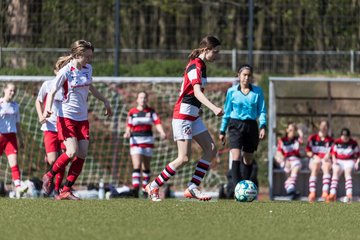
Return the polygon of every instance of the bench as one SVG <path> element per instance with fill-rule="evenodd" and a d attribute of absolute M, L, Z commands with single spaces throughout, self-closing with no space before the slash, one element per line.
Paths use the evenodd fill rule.
<path fill-rule="evenodd" d="M 288 177 L 282 169 L 273 169 L 273 197 L 286 196 L 286 191 L 284 188 L 284 183 Z M 298 176 L 296 186 L 296 190 L 300 193 L 302 197 L 307 197 L 309 193 L 309 186 L 308 188 L 309 183 L 310 171 L 307 167 L 307 163 L 303 163 L 303 167 Z M 360 197 L 360 172 L 354 172 L 352 177 L 353 183 L 353 197 Z M 345 187 L 345 183 L 344 176 L 343 173 L 339 181 L 337 192 L 337 197 L 346 196 Z M 322 193 L 322 172 L 317 176 L 317 181 L 316 185 L 317 191 L 317 196 L 320 197 Z"/>

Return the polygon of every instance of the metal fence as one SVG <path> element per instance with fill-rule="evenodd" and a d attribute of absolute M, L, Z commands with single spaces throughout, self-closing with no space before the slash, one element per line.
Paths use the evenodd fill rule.
<path fill-rule="evenodd" d="M 338 73 L 360 73 L 360 51 L 258 51 L 253 51 L 254 65 L 257 73 L 288 74 L 327 73 L 335 72 Z M 46 65 L 51 65 L 56 61 L 58 57 L 66 53 L 69 49 L 61 48 L 0 48 L 0 67 L 17 68 L 34 67 L 38 67 Z M 148 60 L 179 60 L 184 61 L 191 50 L 144 49 L 120 49 L 120 64 L 138 64 Z M 222 50 L 218 64 L 220 66 L 235 72 L 237 67 L 248 60 L 248 51 L 234 49 L 230 50 Z M 92 60 L 96 63 L 105 63 L 114 64 L 114 58 L 115 50 L 111 48 L 105 49 L 96 49 L 95 58 Z"/>

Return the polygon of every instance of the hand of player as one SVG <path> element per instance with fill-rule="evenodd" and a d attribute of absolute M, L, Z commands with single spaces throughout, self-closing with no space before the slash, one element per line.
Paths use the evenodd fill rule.
<path fill-rule="evenodd" d="M 260 129 L 259 135 L 259 139 L 261 139 L 261 140 L 265 138 L 265 134 L 266 132 L 264 128 Z"/>
<path fill-rule="evenodd" d="M 216 116 L 222 116 L 224 113 L 222 108 L 220 108 L 216 107 L 213 111 Z"/>
<path fill-rule="evenodd" d="M 104 102 L 104 103 L 106 110 L 104 115 L 110 117 L 111 117 L 113 113 L 112 114 L 112 109 L 108 101 Z"/>
<path fill-rule="evenodd" d="M 279 164 L 280 168 L 285 169 L 285 161 L 281 161 Z"/>
<path fill-rule="evenodd" d="M 225 145 L 226 141 L 226 139 L 225 135 L 221 134 L 219 136 L 219 140 L 221 141 L 222 145 Z"/>
<path fill-rule="evenodd" d="M 161 133 L 160 136 L 161 139 L 163 140 L 167 139 L 167 137 L 165 133 Z"/>
<path fill-rule="evenodd" d="M 130 134 L 131 136 L 130 132 L 125 132 L 123 136 L 125 138 L 130 138 Z"/>
<path fill-rule="evenodd" d="M 311 157 L 317 162 L 321 162 L 321 158 L 317 155 L 315 154 Z"/>
<path fill-rule="evenodd" d="M 50 117 L 53 112 L 49 110 L 44 110 L 43 114 L 43 118 L 45 119 Z"/>
<path fill-rule="evenodd" d="M 360 169 L 359 170 L 360 165 L 359 167 L 360 163 L 360 159 L 359 158 L 356 162 L 354 167 L 356 171 L 359 171 Z"/>
<path fill-rule="evenodd" d="M 39 117 L 39 122 L 40 124 L 44 124 L 46 122 L 46 118 L 44 116 L 40 116 L 42 117 Z"/>

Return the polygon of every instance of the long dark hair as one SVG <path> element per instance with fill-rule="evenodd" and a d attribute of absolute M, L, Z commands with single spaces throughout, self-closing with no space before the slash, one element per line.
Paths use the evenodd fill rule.
<path fill-rule="evenodd" d="M 201 41 L 198 48 L 194 49 L 190 54 L 188 58 L 192 60 L 198 57 L 201 53 L 207 49 L 212 49 L 220 45 L 221 45 L 221 43 L 215 36 L 209 35 L 205 37 L 201 40 Z"/>

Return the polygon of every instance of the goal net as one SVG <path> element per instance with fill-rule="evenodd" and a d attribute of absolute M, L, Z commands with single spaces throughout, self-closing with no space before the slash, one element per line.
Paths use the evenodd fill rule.
<path fill-rule="evenodd" d="M 108 119 L 104 116 L 104 105 L 93 96 L 89 97 L 90 144 L 87 158 L 82 173 L 77 180 L 77 184 L 84 186 L 91 184 L 97 184 L 101 178 L 106 182 L 119 185 L 124 184 L 131 185 L 132 164 L 129 152 L 129 140 L 123 138 L 127 114 L 130 108 L 135 107 L 137 92 L 145 90 L 149 95 L 149 105 L 156 110 L 161 119 L 164 128 L 168 136 L 168 140 L 161 140 L 154 128 L 155 144 L 153 157 L 151 163 L 152 179 L 171 161 L 177 157 L 177 149 L 172 137 L 172 131 L 171 122 L 173 107 L 177 99 L 181 83 L 181 78 L 157 77 L 94 77 L 94 86 L 104 95 L 108 98 L 111 103 L 114 115 Z M 0 76 L 0 85 L 2 90 L 5 83 L 10 81 L 15 83 L 17 90 L 14 100 L 19 103 L 21 116 L 21 127 L 25 144 L 24 149 L 19 149 L 18 160 L 23 180 L 34 177 L 41 178 L 47 168 L 44 158 L 43 134 L 40 128 L 35 107 L 35 101 L 42 82 L 54 78 L 50 76 Z M 210 190 L 215 189 L 219 183 L 225 182 L 228 165 L 228 149 L 219 149 L 219 155 L 211 164 L 211 169 L 203 182 L 203 187 Z M 219 106 L 223 105 L 227 89 L 235 79 L 223 77 L 225 78 L 209 78 L 206 93 L 209 99 Z M 192 176 L 196 162 L 200 159 L 201 149 L 194 142 L 191 162 L 179 170 L 175 176 L 169 183 L 179 188 L 185 186 Z M 221 119 L 217 117 L 205 106 L 202 117 L 212 136 L 219 146 L 217 140 Z M 4 153 L 0 162 L 0 181 L 11 184 L 11 173 Z"/>
<path fill-rule="evenodd" d="M 305 156 L 304 148 L 309 135 L 317 131 L 316 127 L 321 120 L 327 120 L 330 125 L 330 131 L 334 138 L 339 138 L 341 128 L 347 127 L 351 130 L 352 136 L 359 141 L 360 131 L 359 119 L 360 121 L 359 102 L 360 99 L 358 91 L 360 84 L 360 78 L 340 78 L 318 77 L 269 77 L 269 129 L 268 142 L 269 176 L 270 197 L 273 199 L 277 197 L 286 195 L 283 185 L 286 176 L 278 169 L 274 169 L 273 161 L 276 151 L 277 139 L 285 134 L 285 129 L 288 122 L 294 122 L 304 131 L 304 143 L 302 147 L 302 156 Z M 308 161 L 304 157 L 303 168 L 298 178 L 297 187 L 303 197 L 308 196 L 308 186 L 309 176 Z M 322 179 L 318 177 L 317 191 L 320 196 L 321 194 Z M 353 181 L 355 186 L 360 183 L 359 173 L 355 173 Z M 339 195 L 344 193 L 343 182 L 339 182 Z M 360 196 L 360 191 L 354 187 L 353 191 L 354 195 Z"/>

